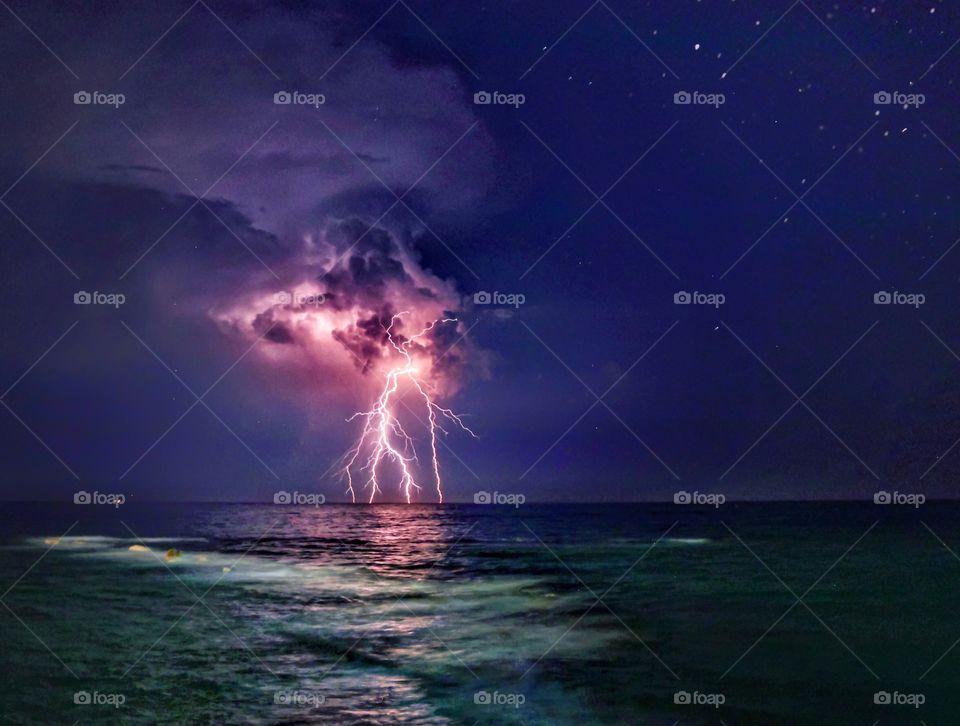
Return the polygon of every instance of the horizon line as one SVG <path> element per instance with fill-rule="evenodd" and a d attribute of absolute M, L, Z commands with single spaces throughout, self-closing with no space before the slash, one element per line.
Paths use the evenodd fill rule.
<path fill-rule="evenodd" d="M 607 505 L 630 504 L 668 504 L 680 507 L 702 507 L 715 508 L 714 504 L 706 503 L 679 503 L 669 499 L 633 499 L 629 500 L 543 500 L 525 501 L 521 504 L 505 503 L 480 503 L 473 501 L 416 502 L 390 501 L 376 502 L 326 501 L 321 504 L 279 504 L 269 500 L 141 500 L 137 502 L 126 502 L 119 506 L 151 504 L 189 504 L 262 506 L 266 505 L 294 508 L 333 506 L 369 507 L 374 506 L 433 506 L 437 507 L 466 505 L 473 506 L 490 506 L 516 508 L 533 504 L 540 505 Z M 808 503 L 878 503 L 873 501 L 872 494 L 859 498 L 776 498 L 756 499 L 726 498 L 722 505 L 735 503 L 744 504 L 789 503 L 803 504 Z M 88 506 L 64 499 L 0 499 L 1 504 L 57 504 L 79 506 Z M 925 497 L 925 503 L 942 501 L 951 502 L 960 502 L 960 493 L 956 496 Z"/>

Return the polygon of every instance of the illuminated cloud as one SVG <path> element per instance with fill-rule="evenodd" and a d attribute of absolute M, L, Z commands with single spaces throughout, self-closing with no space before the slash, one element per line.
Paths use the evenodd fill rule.
<path fill-rule="evenodd" d="M 386 229 L 367 227 L 357 219 L 331 221 L 320 236 L 305 238 L 299 253 L 290 257 L 281 268 L 282 283 L 270 278 L 212 305 L 209 312 L 225 332 L 253 341 L 264 338 L 257 350 L 274 365 L 286 367 L 291 375 L 332 388 L 372 390 L 382 385 L 382 374 L 398 358 L 386 334 L 394 315 L 405 313 L 393 327 L 393 336 L 406 339 L 438 319 L 456 318 L 463 300 L 451 280 L 443 280 L 422 266 L 417 256 Z M 421 375 L 442 398 L 453 394 L 461 383 L 469 350 L 463 321 L 439 324 L 411 345 L 410 351 L 421 370 Z"/>

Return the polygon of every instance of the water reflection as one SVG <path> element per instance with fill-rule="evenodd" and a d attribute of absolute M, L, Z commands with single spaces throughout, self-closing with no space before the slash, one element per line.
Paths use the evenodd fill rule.
<path fill-rule="evenodd" d="M 11 595 L 12 607 L 30 614 L 32 621 L 70 623 L 61 631 L 44 631 L 61 657 L 105 679 L 101 687 L 136 689 L 138 708 L 125 714 L 125 723 L 195 722 L 262 723 L 557 723 L 582 710 L 579 692 L 588 682 L 589 664 L 625 652 L 636 658 L 629 634 L 602 608 L 591 608 L 593 598 L 524 527 L 516 512 L 493 514 L 486 508 L 382 505 L 367 507 L 311 507 L 235 506 L 199 507 L 158 522 L 156 512 L 125 511 L 125 520 L 140 537 L 98 525 L 102 536 L 64 537 L 25 586 Z M 568 532 L 548 515 L 528 515 L 522 520 L 586 575 L 597 569 L 598 550 L 567 545 Z M 483 702 L 483 693 L 524 694 L 523 709 Z M 614 571 L 597 573 L 609 583 L 629 565 L 614 558 Z M 44 544 L 41 536 L 19 546 L 33 556 Z M 48 722 L 65 721 L 65 714 L 51 706 Z M 201 679 L 179 692 L 175 685 L 188 676 Z M 593 531 L 593 537 L 625 536 L 625 531 Z M 170 547 L 182 553 L 169 561 L 160 556 Z M 634 546 L 622 546 L 622 558 L 634 556 Z M 96 636 L 103 622 L 110 622 L 110 633 Z M 198 606 L 191 592 L 206 595 Z M 21 646 L 16 628 L 9 635 Z M 130 680 L 117 677 L 129 669 Z"/>

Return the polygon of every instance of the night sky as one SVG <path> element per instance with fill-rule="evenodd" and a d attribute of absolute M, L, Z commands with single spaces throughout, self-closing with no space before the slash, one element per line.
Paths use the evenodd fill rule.
<path fill-rule="evenodd" d="M 885 489 L 954 497 L 960 460 L 960 318 L 956 315 L 960 262 L 960 88 L 960 10 L 945 2 L 653 2 L 317 3 L 56 3 L 11 1 L 0 10 L 0 227 L 2 266 L 2 498 L 67 500 L 78 489 L 124 492 L 130 500 L 266 500 L 277 489 L 323 492 L 331 502 L 347 499 L 331 468 L 360 432 L 350 413 L 368 408 L 380 384 L 364 315 L 411 305 L 458 320 L 429 339 L 439 397 L 477 431 L 477 439 L 451 429 L 439 451 L 448 501 L 470 501 L 477 490 L 524 493 L 529 501 L 669 500 L 677 490 L 723 492 L 729 498 L 857 498 Z M 302 284 L 332 297 L 296 314 L 270 297 Z M 124 295 L 123 305 L 74 304 L 79 291 Z M 523 296 L 521 305 L 474 303 L 480 291 Z M 282 91 L 323 95 L 323 104 L 274 103 Z M 474 103 L 483 92 L 524 95 L 522 105 Z M 698 304 L 674 304 L 679 291 L 701 293 Z M 385 469 L 385 500 L 396 499 L 395 479 Z M 683 91 L 716 103 L 674 103 Z M 901 293 L 892 304 L 874 304 L 879 292 Z M 82 91 L 101 94 L 88 105 L 73 100 Z M 345 315 L 330 329 L 311 320 Z M 906 104 L 875 102 L 886 91 Z M 419 445 L 425 432 L 408 418 Z"/>

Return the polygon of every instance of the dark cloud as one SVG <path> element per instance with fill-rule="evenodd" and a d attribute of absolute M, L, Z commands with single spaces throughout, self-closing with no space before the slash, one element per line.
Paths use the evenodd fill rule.
<path fill-rule="evenodd" d="M 98 168 L 105 171 L 114 172 L 143 172 L 167 174 L 170 173 L 167 170 L 144 164 L 126 164 L 111 163 L 100 165 Z"/>
<path fill-rule="evenodd" d="M 368 318 L 359 320 L 343 329 L 333 331 L 332 336 L 339 343 L 354 357 L 357 367 L 365 374 L 369 372 L 374 363 L 385 356 L 389 348 L 389 344 L 386 329 L 391 324 L 391 320 L 394 313 L 391 309 L 387 308 L 380 313 L 375 314 Z"/>
<path fill-rule="evenodd" d="M 399 257 L 396 242 L 386 230 L 371 228 L 359 220 L 355 219 L 332 225 L 327 237 L 346 258 L 346 264 L 340 265 L 319 277 L 330 297 L 331 304 L 338 309 L 347 309 L 362 303 L 374 308 L 385 297 L 387 284 L 392 282 L 409 286 L 412 281 Z"/>
<path fill-rule="evenodd" d="M 270 342 L 281 344 L 293 344 L 295 339 L 292 332 L 283 322 L 271 322 L 267 327 L 264 338 Z"/>

